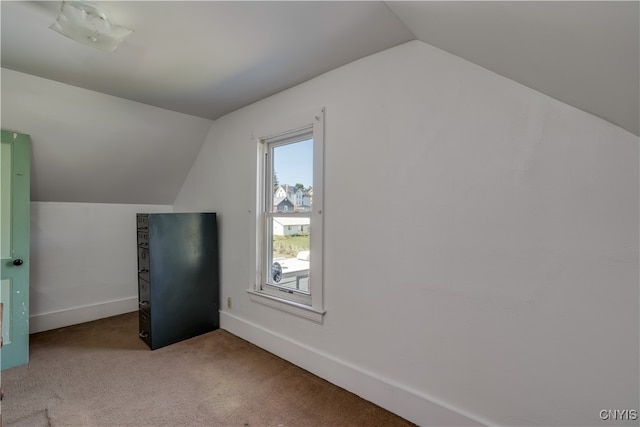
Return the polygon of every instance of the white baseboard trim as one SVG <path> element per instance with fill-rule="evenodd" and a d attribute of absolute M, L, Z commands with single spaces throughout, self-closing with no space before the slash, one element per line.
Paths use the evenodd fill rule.
<path fill-rule="evenodd" d="M 138 309 L 138 298 L 136 296 L 128 298 L 103 302 L 94 304 L 76 307 L 58 311 L 31 315 L 29 329 L 30 333 L 36 333 L 100 319 L 139 310 Z"/>
<path fill-rule="evenodd" d="M 221 328 L 250 342 L 326 380 L 406 419 L 421 426 L 484 426 L 493 424 L 487 421 L 417 391 L 330 355 L 319 350 L 293 340 L 278 333 L 224 311 L 220 311 Z"/>

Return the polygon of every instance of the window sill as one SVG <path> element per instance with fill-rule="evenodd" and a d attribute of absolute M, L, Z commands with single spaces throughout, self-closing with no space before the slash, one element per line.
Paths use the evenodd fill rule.
<path fill-rule="evenodd" d="M 323 323 L 323 317 L 326 312 L 325 310 L 318 310 L 309 306 L 295 302 L 283 299 L 264 293 L 248 289 L 247 292 L 250 296 L 251 301 L 265 305 L 279 310 L 320 323 Z"/>

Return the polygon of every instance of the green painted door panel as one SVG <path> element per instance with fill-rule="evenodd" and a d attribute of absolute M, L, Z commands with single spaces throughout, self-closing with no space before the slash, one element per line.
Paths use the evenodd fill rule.
<path fill-rule="evenodd" d="M 0 167 L 0 251 L 1 258 L 0 300 L 3 304 L 2 329 L 3 346 L 0 350 L 0 360 L 1 370 L 27 363 L 29 354 L 29 260 L 30 190 L 30 136 L 2 130 L 1 138 Z"/>

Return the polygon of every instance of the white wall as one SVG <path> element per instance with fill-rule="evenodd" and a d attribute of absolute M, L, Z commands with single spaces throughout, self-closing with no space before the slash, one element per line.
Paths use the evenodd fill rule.
<path fill-rule="evenodd" d="M 31 207 L 30 333 L 34 333 L 120 314 L 137 310 L 138 291 L 137 286 L 137 253 L 136 212 L 172 212 L 172 206 L 156 205 L 32 202 Z"/>
<path fill-rule="evenodd" d="M 222 327 L 421 425 L 464 425 L 478 423 L 504 425 L 598 425 L 600 409 L 637 409 L 639 397 L 638 138 L 620 128 L 423 43 L 416 41 L 367 57 L 216 120 L 175 203 L 174 210 L 211 210 L 219 212 L 222 300 L 232 297 L 232 308 L 221 310 Z M 252 275 L 251 253 L 256 154 L 251 132 L 280 117 L 325 105 L 325 319 L 322 325 L 251 302 L 247 294 Z M 353 190 L 359 191 L 358 204 L 351 204 Z"/>

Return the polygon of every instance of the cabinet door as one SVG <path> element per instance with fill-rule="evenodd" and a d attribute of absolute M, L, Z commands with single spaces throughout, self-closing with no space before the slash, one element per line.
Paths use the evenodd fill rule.
<path fill-rule="evenodd" d="M 151 307 L 150 288 L 150 284 L 144 280 L 139 278 L 138 282 L 139 284 L 139 308 L 145 311 L 149 314 L 151 314 Z"/>
<path fill-rule="evenodd" d="M 146 313 L 140 309 L 139 314 L 139 336 L 148 346 L 152 348 L 152 339 L 151 332 L 152 334 L 151 321 L 150 316 Z"/>
<path fill-rule="evenodd" d="M 137 217 L 137 228 L 140 230 L 148 230 L 148 215 L 146 214 L 138 214 Z"/>
<path fill-rule="evenodd" d="M 138 268 L 139 278 L 149 281 L 149 272 L 150 268 L 149 251 L 147 248 L 138 247 Z"/>
<path fill-rule="evenodd" d="M 144 248 L 148 248 L 149 246 L 148 234 L 148 230 L 138 230 L 137 235 L 138 242 L 138 246 Z"/>

